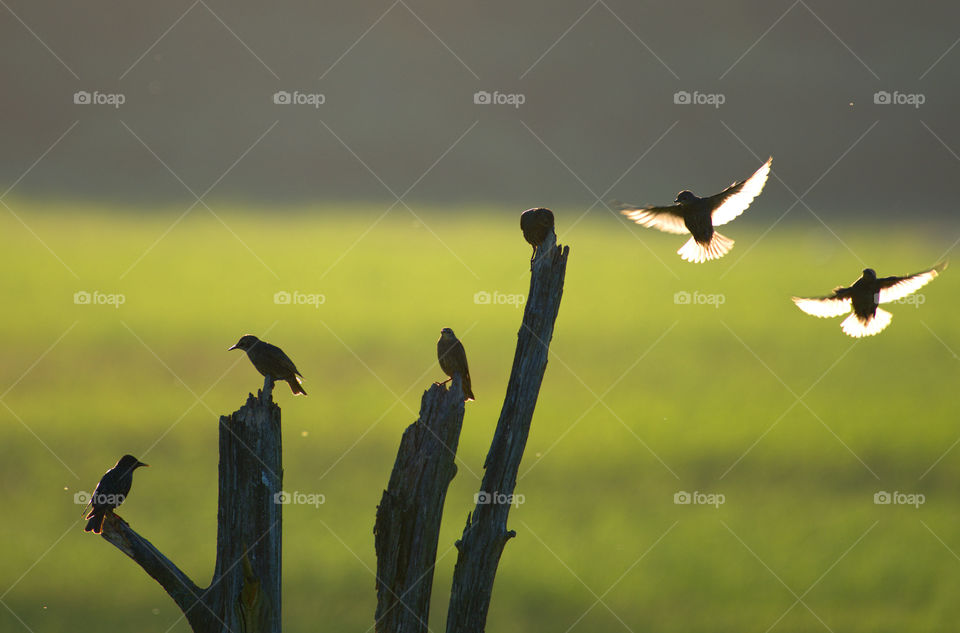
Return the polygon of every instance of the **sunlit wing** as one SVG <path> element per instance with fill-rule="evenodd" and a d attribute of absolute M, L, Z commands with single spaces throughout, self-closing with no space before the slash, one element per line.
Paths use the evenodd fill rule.
<path fill-rule="evenodd" d="M 712 221 L 714 226 L 720 226 L 734 219 L 744 212 L 752 202 L 761 192 L 768 178 L 772 162 L 771 156 L 754 174 L 744 181 L 736 182 L 720 193 L 708 198 L 712 204 L 719 204 L 712 213 Z"/>
<path fill-rule="evenodd" d="M 946 262 L 929 270 L 917 273 L 904 277 L 890 277 L 879 279 L 880 287 L 878 301 L 884 303 L 896 301 L 913 293 L 934 279 L 946 266 Z"/>
<path fill-rule="evenodd" d="M 679 234 L 690 234 L 686 227 L 682 215 L 679 214 L 677 206 L 637 208 L 623 205 L 621 213 L 639 225 L 660 230 L 668 233 Z"/>
<path fill-rule="evenodd" d="M 793 302 L 804 312 L 810 315 L 822 318 L 836 317 L 848 313 L 852 308 L 852 304 L 850 298 L 838 298 L 833 296 L 818 298 L 810 298 L 792 297 Z"/>

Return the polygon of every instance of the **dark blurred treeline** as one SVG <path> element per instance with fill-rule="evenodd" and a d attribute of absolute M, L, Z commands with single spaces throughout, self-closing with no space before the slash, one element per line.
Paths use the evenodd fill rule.
<path fill-rule="evenodd" d="M 6 190 L 49 150 L 13 190 L 13 194 L 144 204 L 190 204 L 195 194 L 273 204 L 331 201 L 391 202 L 405 194 L 407 203 L 494 203 L 514 210 L 532 205 L 591 204 L 598 198 L 662 202 L 684 187 L 707 192 L 752 172 L 768 154 L 775 157 L 769 195 L 784 209 L 811 188 L 804 201 L 820 213 L 870 210 L 926 215 L 953 212 L 946 200 L 960 171 L 960 129 L 957 114 L 960 66 L 960 4 L 948 3 L 772 1 L 636 3 L 623 0 L 531 2 L 262 2 L 234 1 L 40 3 L 12 0 L 0 12 L 2 91 L 0 95 L 0 190 Z"/>

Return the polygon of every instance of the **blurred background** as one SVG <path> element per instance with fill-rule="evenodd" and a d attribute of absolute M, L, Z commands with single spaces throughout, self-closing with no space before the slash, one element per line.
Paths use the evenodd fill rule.
<path fill-rule="evenodd" d="M 525 502 L 515 509 L 487 624 L 495 631 L 891 631 L 936 629 L 960 617 L 960 513 L 953 497 L 960 469 L 956 404 L 949 391 L 958 376 L 960 286 L 953 269 L 899 306 L 889 329 L 870 341 L 845 338 L 836 321 L 800 314 L 788 297 L 823 295 L 871 265 L 881 275 L 910 274 L 952 257 L 960 238 L 952 192 L 960 164 L 958 6 L 950 3 L 678 2 L 663 6 L 611 1 L 517 3 L 194 3 L 58 6 L 10 0 L 1 3 L 0 236 L 4 355 L 0 365 L 0 482 L 8 518 L 0 528 L 0 629 L 14 631 L 189 630 L 171 599 L 123 554 L 82 530 L 80 500 L 124 452 L 148 462 L 119 514 L 203 586 L 214 569 L 218 416 L 236 410 L 263 380 L 240 353 L 225 350 L 246 332 L 282 346 L 304 374 L 307 399 L 276 389 L 283 416 L 286 490 L 323 496 L 324 503 L 284 508 L 284 630 L 372 631 L 375 601 L 372 521 L 404 427 L 415 420 L 421 392 L 442 376 L 434 352 L 440 327 L 452 326 L 466 347 L 478 400 L 469 404 L 439 547 L 430 628 L 443 628 L 457 538 L 471 507 L 506 385 L 527 288 L 529 250 L 517 227 L 518 212 L 536 205 L 554 209 L 560 242 L 572 246 L 564 298 L 517 491 Z M 721 261 L 690 266 L 675 254 L 685 239 L 644 229 L 619 217 L 610 201 L 668 204 L 681 188 L 708 195 L 751 173 L 773 155 L 768 186 L 746 213 L 722 231 L 738 243 Z"/>
<path fill-rule="evenodd" d="M 158 6 L 97 3 L 51 10 L 43 4 L 10 2 L 1 26 L 5 44 L 1 166 L 11 183 L 59 138 L 60 142 L 16 188 L 16 194 L 150 203 L 194 201 L 184 187 L 222 197 L 249 199 L 268 204 L 321 201 L 391 201 L 416 183 L 405 200 L 449 204 L 492 201 L 509 209 L 562 202 L 593 203 L 592 192 L 655 201 L 684 185 L 715 187 L 747 173 L 757 157 L 777 156 L 776 170 L 798 196 L 875 123 L 854 154 L 819 184 L 807 202 L 849 213 L 860 207 L 868 190 L 871 210 L 948 213 L 938 202 L 955 169 L 951 147 L 958 144 L 956 25 L 960 9 L 952 4 L 757 2 L 642 4 L 626 2 L 486 3 L 401 3 L 189 3 Z M 122 95 L 123 104 L 81 107 L 72 98 L 78 92 Z M 678 107 L 674 94 L 722 95 L 722 104 Z M 473 96 L 480 91 L 521 96 L 522 104 L 476 104 Z M 301 93 L 302 103 L 274 103 L 277 92 Z M 891 93 L 891 104 L 873 102 L 880 91 Z M 920 108 L 906 102 L 911 95 L 923 95 Z M 904 106 L 893 103 L 893 92 L 904 96 Z M 443 155 L 428 177 L 418 178 Z"/>

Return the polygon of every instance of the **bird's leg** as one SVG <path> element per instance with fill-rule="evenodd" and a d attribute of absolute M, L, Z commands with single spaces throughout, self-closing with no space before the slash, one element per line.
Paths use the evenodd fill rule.
<path fill-rule="evenodd" d="M 125 524 L 126 522 L 119 515 L 115 513 L 114 509 L 107 509 L 103 517 L 101 524 L 101 534 L 109 526 L 112 530 L 116 530 L 118 521 Z"/>

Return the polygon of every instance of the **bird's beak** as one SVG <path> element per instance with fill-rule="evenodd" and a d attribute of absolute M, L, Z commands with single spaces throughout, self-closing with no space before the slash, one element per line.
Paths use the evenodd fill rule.
<path fill-rule="evenodd" d="M 138 462 L 137 467 L 149 467 L 149 464 Z"/>
<path fill-rule="evenodd" d="M 227 351 L 230 351 L 238 348 L 237 344 L 235 344 L 229 348 L 228 349 Z"/>

